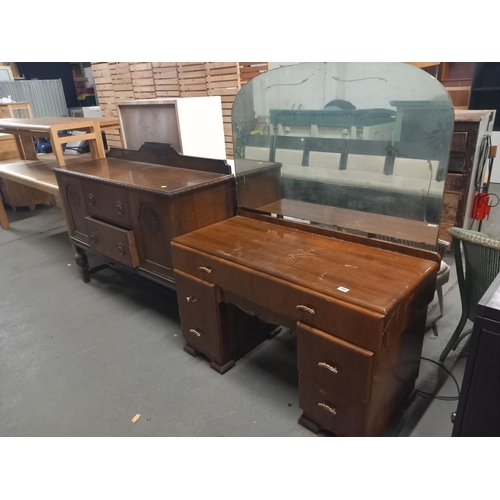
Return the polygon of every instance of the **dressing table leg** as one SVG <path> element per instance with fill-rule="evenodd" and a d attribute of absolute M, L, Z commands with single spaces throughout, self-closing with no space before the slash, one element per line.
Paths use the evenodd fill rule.
<path fill-rule="evenodd" d="M 318 434 L 320 431 L 320 427 L 314 422 L 307 417 L 305 413 L 303 413 L 300 418 L 299 417 L 298 423 L 309 430 L 315 434 Z"/>
<path fill-rule="evenodd" d="M 234 360 L 232 360 L 222 365 L 216 362 L 212 361 L 210 363 L 210 367 L 216 371 L 221 374 L 223 374 L 230 370 L 236 364 Z"/>

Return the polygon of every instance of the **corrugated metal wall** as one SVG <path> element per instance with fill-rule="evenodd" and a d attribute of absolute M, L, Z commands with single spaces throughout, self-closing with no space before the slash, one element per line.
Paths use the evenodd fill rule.
<path fill-rule="evenodd" d="M 0 81 L 0 97 L 6 97 L 10 95 L 13 100 L 17 102 L 26 101 L 30 103 L 34 117 L 40 117 L 68 115 L 68 111 L 61 81 L 59 78 L 54 80 L 34 80 Z"/>

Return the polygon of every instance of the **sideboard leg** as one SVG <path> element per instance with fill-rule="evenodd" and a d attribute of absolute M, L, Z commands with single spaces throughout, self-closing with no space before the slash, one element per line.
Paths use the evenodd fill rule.
<path fill-rule="evenodd" d="M 86 253 L 82 248 L 76 247 L 75 261 L 78 267 L 83 282 L 86 283 L 90 282 L 90 278 L 89 265 Z"/>

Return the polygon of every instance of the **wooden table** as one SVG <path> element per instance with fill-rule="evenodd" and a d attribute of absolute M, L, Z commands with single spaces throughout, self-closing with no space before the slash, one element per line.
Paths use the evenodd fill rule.
<path fill-rule="evenodd" d="M 297 357 L 300 405 L 304 413 L 298 422 L 316 432 L 321 428 L 340 436 L 368 436 L 380 434 L 403 402 L 412 392 L 419 370 L 427 307 L 432 300 L 439 263 L 439 255 L 419 249 L 420 254 L 406 254 L 402 245 L 393 245 L 393 251 L 280 226 L 269 217 L 267 222 L 237 216 L 173 239 L 172 250 L 182 331 L 186 342 L 185 350 L 192 355 L 202 353 L 210 360 L 212 368 L 222 373 L 230 369 L 242 353 L 238 325 L 227 313 L 227 304 L 234 304 L 252 316 L 272 324 L 283 325 L 298 335 Z"/>
<path fill-rule="evenodd" d="M 30 103 L 26 101 L 21 102 L 5 103 L 0 103 L 0 118 L 16 118 L 15 112 L 17 111 L 19 118 L 23 118 L 23 111 L 27 118 L 33 118 L 33 116 Z"/>
<path fill-rule="evenodd" d="M 106 157 L 101 131 L 111 129 L 120 128 L 118 118 L 94 118 L 44 117 L 42 118 L 12 118 L 0 119 L 0 133 L 6 133 L 11 134 L 15 137 L 21 158 L 33 160 L 38 158 L 33 141 L 33 137 L 48 137 L 50 141 L 59 166 L 65 166 L 63 144 L 74 142 L 76 136 L 78 141 L 85 140 L 89 142 L 92 159 L 101 159 Z M 59 131 L 83 131 L 84 133 L 77 136 L 68 135 L 60 136 Z"/>
<path fill-rule="evenodd" d="M 32 188 L 49 193 L 49 202 L 55 205 L 55 200 L 54 196 L 59 194 L 59 189 L 54 171 L 58 164 L 54 159 L 54 155 L 50 154 L 46 155 L 41 155 L 39 159 L 35 161 L 16 159 L 0 162 L 0 178 L 11 181 Z M 4 206 L 0 197 L 0 228 L 9 230 L 10 226 Z M 73 155 L 70 160 L 72 164 L 87 160 L 89 155 Z"/>

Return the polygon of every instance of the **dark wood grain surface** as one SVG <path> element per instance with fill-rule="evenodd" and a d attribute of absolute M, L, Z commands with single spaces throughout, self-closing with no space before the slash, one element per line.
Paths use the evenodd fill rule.
<path fill-rule="evenodd" d="M 193 170 L 138 162 L 108 158 L 106 159 L 89 161 L 67 166 L 60 170 L 85 177 L 89 176 L 114 183 L 121 183 L 131 186 L 170 194 L 174 194 L 197 187 L 202 184 L 222 182 L 233 176 Z"/>

